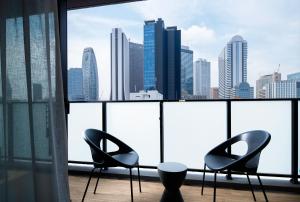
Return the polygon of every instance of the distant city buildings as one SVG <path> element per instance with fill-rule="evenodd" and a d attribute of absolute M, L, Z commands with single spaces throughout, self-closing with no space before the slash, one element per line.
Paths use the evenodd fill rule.
<path fill-rule="evenodd" d="M 69 101 L 73 101 L 84 100 L 83 85 L 83 77 L 82 68 L 70 68 L 68 71 L 68 97 Z"/>
<path fill-rule="evenodd" d="M 83 83 L 83 90 L 84 100 L 87 101 L 95 101 L 99 99 L 99 89 L 98 72 L 96 60 L 94 52 L 92 48 L 85 48 L 83 53 L 82 62 Z"/>
<path fill-rule="evenodd" d="M 141 44 L 129 42 L 129 61 L 130 76 L 129 74 L 130 91 L 131 93 L 136 92 L 138 92 L 144 89 L 144 48 L 143 44 Z"/>
<path fill-rule="evenodd" d="M 129 43 L 127 38 L 120 28 L 115 28 L 112 30 L 111 37 L 111 100 L 130 100 L 129 89 L 130 88 L 129 83 Z"/>
<path fill-rule="evenodd" d="M 229 41 L 225 47 L 221 52 L 218 59 L 219 73 L 219 97 L 223 99 L 228 99 L 236 95 L 231 94 L 239 87 L 240 83 L 244 83 L 247 82 L 247 62 L 248 52 L 247 41 L 240 36 L 236 35 Z"/>
<path fill-rule="evenodd" d="M 254 88 L 252 87 L 250 87 L 249 83 L 245 82 L 241 82 L 243 83 L 240 83 L 233 88 L 232 87 L 231 98 L 234 99 L 253 99 L 254 97 Z"/>
<path fill-rule="evenodd" d="M 300 81 L 300 72 L 296 72 L 298 73 L 288 74 L 287 76 L 287 80 L 291 80 Z"/>
<path fill-rule="evenodd" d="M 266 97 L 266 87 L 269 83 L 281 81 L 281 74 L 277 72 L 272 73 L 274 74 L 265 75 L 261 76 L 256 82 L 256 98 L 261 99 L 267 98 Z"/>
<path fill-rule="evenodd" d="M 218 87 L 212 87 L 211 90 L 210 98 L 213 99 L 219 99 L 219 92 Z"/>
<path fill-rule="evenodd" d="M 182 98 L 181 97 L 180 69 L 181 65 L 181 31 L 176 29 L 178 27 L 169 27 L 165 28 L 163 20 L 159 18 L 157 21 L 153 20 L 149 21 L 145 21 L 144 28 L 144 90 L 147 91 L 152 90 L 156 90 L 163 95 L 164 99 L 173 100 Z"/>
<path fill-rule="evenodd" d="M 194 95 L 198 95 L 204 97 L 205 99 L 209 99 L 210 97 L 211 79 L 210 74 L 211 70 L 210 62 L 204 59 L 198 59 L 194 64 Z"/>
<path fill-rule="evenodd" d="M 267 84 L 266 89 L 266 98 L 295 98 L 300 97 L 300 81 L 292 80 L 281 80 L 283 81 L 274 82 Z"/>
<path fill-rule="evenodd" d="M 137 93 L 130 93 L 130 100 L 163 100 L 163 95 L 161 94 L 156 90 L 151 90 L 149 91 L 141 91 Z"/>
<path fill-rule="evenodd" d="M 189 49 L 190 48 L 186 46 L 182 46 L 181 49 L 181 97 L 183 98 L 187 96 L 188 95 L 193 95 L 193 51 Z"/>
<path fill-rule="evenodd" d="M 160 18 L 156 20 L 145 21 L 144 28 L 144 44 L 130 42 L 120 28 L 113 28 L 111 34 L 111 100 L 150 100 L 209 99 L 250 99 L 254 98 L 254 89 L 247 81 L 247 71 L 248 49 L 247 41 L 238 35 L 234 36 L 226 45 L 222 50 L 218 58 L 219 80 L 218 87 L 211 88 L 211 63 L 204 59 L 199 59 L 193 62 L 193 50 L 186 46 L 181 46 L 181 30 L 178 30 L 176 26 L 165 28 L 164 21 Z M 98 72 L 96 60 L 94 52 L 92 48 L 85 48 L 83 53 L 82 62 L 82 68 L 70 68 L 68 71 L 68 89 L 69 93 L 68 97 L 70 101 L 82 100 L 89 101 L 94 101 L 99 99 L 99 89 Z M 281 80 L 281 73 L 275 71 L 273 74 L 263 75 L 256 82 L 256 98 L 260 99 L 275 98 L 293 98 L 300 97 L 300 72 L 287 75 L 287 80 Z M 34 82 L 32 87 L 34 100 L 43 100 L 43 92 L 44 86 L 38 82 Z M 8 81 L 12 83 L 8 91 L 12 92 L 10 97 L 14 98 L 13 87 L 18 89 L 14 83 L 12 78 L 16 76 L 14 71 L 8 70 Z M 43 80 L 45 75 L 35 75 L 37 81 Z M 9 64 L 13 64 L 13 61 L 8 61 Z"/>

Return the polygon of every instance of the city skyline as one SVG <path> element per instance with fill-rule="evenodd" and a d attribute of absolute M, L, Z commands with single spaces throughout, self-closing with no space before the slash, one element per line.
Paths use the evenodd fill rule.
<path fill-rule="evenodd" d="M 121 27 L 128 36 L 130 41 L 143 44 L 143 30 L 140 28 L 144 25 L 144 20 L 156 19 L 162 17 L 167 25 L 175 25 L 182 30 L 182 44 L 189 46 L 194 52 L 194 58 L 205 58 L 211 62 L 212 81 L 212 86 L 218 86 L 218 68 L 217 63 L 219 51 L 232 36 L 239 34 L 246 38 L 249 44 L 248 69 L 249 70 L 248 79 L 249 84 L 253 87 L 258 77 L 263 75 L 270 74 L 277 71 L 278 65 L 281 64 L 280 71 L 284 80 L 287 74 L 299 71 L 300 63 L 299 57 L 300 51 L 300 47 L 296 44 L 300 44 L 300 14 L 297 9 L 300 5 L 300 1 L 260 1 L 256 0 L 248 1 L 224 1 L 220 2 L 206 1 L 196 1 L 192 0 L 187 2 L 176 0 L 166 0 L 162 2 L 157 0 L 139 2 L 78 10 L 68 12 L 68 41 L 69 67 L 76 67 L 80 66 L 81 51 L 86 47 L 93 46 L 99 67 L 99 78 L 102 84 L 101 88 L 101 98 L 108 99 L 110 92 L 110 56 L 109 49 L 110 45 L 109 36 L 112 27 Z M 159 4 L 160 9 L 154 9 Z M 121 14 L 126 12 L 126 16 Z"/>
<path fill-rule="evenodd" d="M 140 61 L 140 66 L 144 62 L 143 66 L 150 64 L 153 72 L 152 85 L 155 85 L 147 89 L 147 72 L 143 74 L 144 78 L 144 88 L 134 92 L 134 99 L 139 99 L 139 96 L 157 96 L 154 91 L 161 94 L 165 100 L 188 99 L 211 99 L 211 90 L 216 87 L 211 87 L 210 81 L 211 77 L 210 68 L 210 63 L 204 59 L 200 58 L 195 61 L 192 69 L 193 89 L 193 94 L 186 94 L 181 98 L 183 79 L 182 75 L 187 65 L 181 62 L 184 52 L 189 53 L 193 61 L 193 51 L 187 46 L 181 45 L 181 31 L 176 26 L 164 28 L 164 21 L 159 18 L 158 21 L 145 21 L 144 30 L 145 43 L 147 44 L 145 49 L 144 44 L 130 43 L 121 28 L 113 28 L 111 34 L 111 95 L 110 100 L 131 100 L 130 79 L 137 75 L 129 75 L 134 71 L 130 59 L 130 50 L 135 51 L 135 56 L 139 51 L 147 56 L 144 61 Z M 279 98 L 300 97 L 300 72 L 293 73 L 287 75 L 288 80 L 281 80 L 281 74 L 276 72 L 275 73 L 261 76 L 256 82 L 256 96 L 254 96 L 254 87 L 251 87 L 247 81 L 247 66 L 248 46 L 247 41 L 242 38 L 242 36 L 236 35 L 228 42 L 222 50 L 219 56 L 219 78 L 218 99 L 228 99 Z M 97 93 L 99 85 L 97 69 L 97 63 L 93 49 L 89 47 L 84 49 L 82 57 L 82 69 L 78 68 L 70 68 L 68 72 L 69 76 L 68 87 L 70 91 L 69 96 L 69 100 L 101 100 Z M 72 81 L 81 76 L 75 74 L 75 70 L 81 70 L 82 84 L 82 89 L 74 89 L 79 86 L 80 81 Z M 161 73 L 161 81 L 157 83 L 157 72 Z M 156 38 L 158 34 L 156 30 L 160 30 L 161 34 L 161 38 Z M 157 67 L 157 58 L 163 59 L 158 63 L 162 65 Z M 74 91 L 83 91 L 83 99 L 80 94 Z M 138 50 L 130 49 L 130 44 L 134 46 Z M 146 91 L 153 91 L 150 95 Z M 160 83 L 160 89 L 156 86 Z M 167 46 L 160 46 L 165 43 Z M 150 29 L 146 28 L 150 24 Z M 180 83 L 176 88 L 176 83 Z M 173 93 L 172 97 L 167 97 Z M 260 96 L 263 91 L 263 97 Z M 171 93 L 168 92 L 170 87 Z M 178 62 L 175 58 L 179 58 Z M 156 51 L 160 52 L 157 55 Z M 179 73 L 176 77 L 176 72 Z"/>

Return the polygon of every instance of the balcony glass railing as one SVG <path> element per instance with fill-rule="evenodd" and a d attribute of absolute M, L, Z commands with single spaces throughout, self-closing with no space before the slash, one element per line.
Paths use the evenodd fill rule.
<path fill-rule="evenodd" d="M 244 102 L 232 102 L 231 110 L 232 122 L 232 133 L 233 135 L 241 133 L 245 131 L 254 130 L 267 130 L 271 135 L 271 141 L 264 151 L 262 152 L 258 172 L 265 173 L 290 174 L 291 170 L 291 101 L 246 101 Z M 241 149 L 237 148 L 233 148 L 232 153 L 239 153 Z"/>
<path fill-rule="evenodd" d="M 190 168 L 194 168 L 203 169 L 204 161 L 204 157 L 207 152 L 218 144 L 226 140 L 226 132 L 227 128 L 226 121 L 226 102 L 171 102 L 167 103 L 164 103 L 164 151 L 165 161 L 173 161 L 185 163 Z"/>
<path fill-rule="evenodd" d="M 107 129 L 108 133 L 115 135 L 115 136 L 125 142 L 137 151 L 140 157 L 140 164 L 143 165 L 156 166 L 160 161 L 160 123 L 159 119 L 160 115 L 159 107 L 159 103 L 148 103 L 107 103 Z M 108 151 L 112 151 L 114 149 L 108 141 L 107 147 Z"/>
<path fill-rule="evenodd" d="M 114 135 L 130 145 L 140 154 L 140 164 L 144 166 L 156 166 L 161 160 L 166 161 L 175 161 L 184 163 L 191 169 L 202 169 L 203 167 L 205 154 L 211 149 L 228 138 L 227 133 L 231 132 L 232 136 L 251 130 L 267 130 L 272 136 L 271 142 L 268 146 L 262 153 L 259 169 L 260 173 L 273 176 L 292 176 L 292 103 L 296 100 L 261 100 L 251 101 L 222 100 L 218 101 L 201 101 L 179 102 L 158 101 L 144 102 L 107 102 L 99 103 L 71 103 L 68 123 L 69 139 L 69 161 L 78 161 L 91 162 L 91 155 L 88 146 L 83 140 L 84 130 L 88 128 L 92 128 L 103 129 L 103 124 L 106 124 L 106 131 Z M 232 148 L 232 153 L 242 153 L 246 151 L 241 145 L 234 145 Z M 114 146 L 108 143 L 107 146 L 108 151 L 114 150 Z M 300 162 L 299 158 L 300 154 L 298 149 L 298 174 L 299 172 Z M 106 108 L 106 113 L 102 114 L 102 107 Z"/>
<path fill-rule="evenodd" d="M 72 103 L 70 106 L 70 113 L 68 117 L 68 155 L 69 161 L 83 161 L 90 162 L 92 161 L 91 154 L 89 147 L 83 138 L 85 130 L 89 128 L 93 128 L 102 130 L 102 103 L 83 103 L 85 104 L 77 103 Z"/>

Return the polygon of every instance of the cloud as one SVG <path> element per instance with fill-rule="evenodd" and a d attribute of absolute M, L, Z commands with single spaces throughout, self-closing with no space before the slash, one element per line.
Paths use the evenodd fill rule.
<path fill-rule="evenodd" d="M 171 25 L 184 26 L 184 25 L 201 12 L 201 9 L 194 9 L 197 8 L 202 8 L 198 5 L 205 0 L 191 0 L 187 1 L 179 0 L 150 0 L 148 1 L 144 1 L 136 3 L 130 4 L 130 7 L 146 20 L 156 19 L 159 17 L 164 19 L 167 24 Z"/>
<path fill-rule="evenodd" d="M 186 29 L 182 29 L 182 41 L 184 44 L 192 46 L 197 47 L 204 45 L 207 45 L 215 42 L 216 40 L 216 35 L 214 30 L 207 28 L 209 27 L 203 26 L 194 25 Z"/>

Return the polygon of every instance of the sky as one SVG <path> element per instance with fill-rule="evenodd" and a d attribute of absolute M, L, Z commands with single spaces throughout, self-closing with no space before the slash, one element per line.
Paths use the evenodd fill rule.
<path fill-rule="evenodd" d="M 150 0 L 146 1 L 106 6 L 68 11 L 68 67 L 81 67 L 83 48 L 92 47 L 95 53 L 98 67 L 100 92 L 100 99 L 108 99 L 110 94 L 110 35 L 112 28 L 121 28 L 131 42 L 143 43 L 143 29 L 144 21 L 160 18 L 164 20 L 166 26 L 177 26 L 182 32 L 182 45 L 188 45 L 194 52 L 194 61 L 199 58 L 204 58 L 211 62 L 211 77 L 212 87 L 218 87 L 218 57 L 221 51 L 234 35 L 240 34 L 248 43 L 248 82 L 255 87 L 255 81 L 262 75 L 269 74 L 279 70 L 282 74 L 282 78 L 286 79 L 288 73 L 300 72 L 300 0 L 190 0 L 186 1 L 180 0 Z"/>

